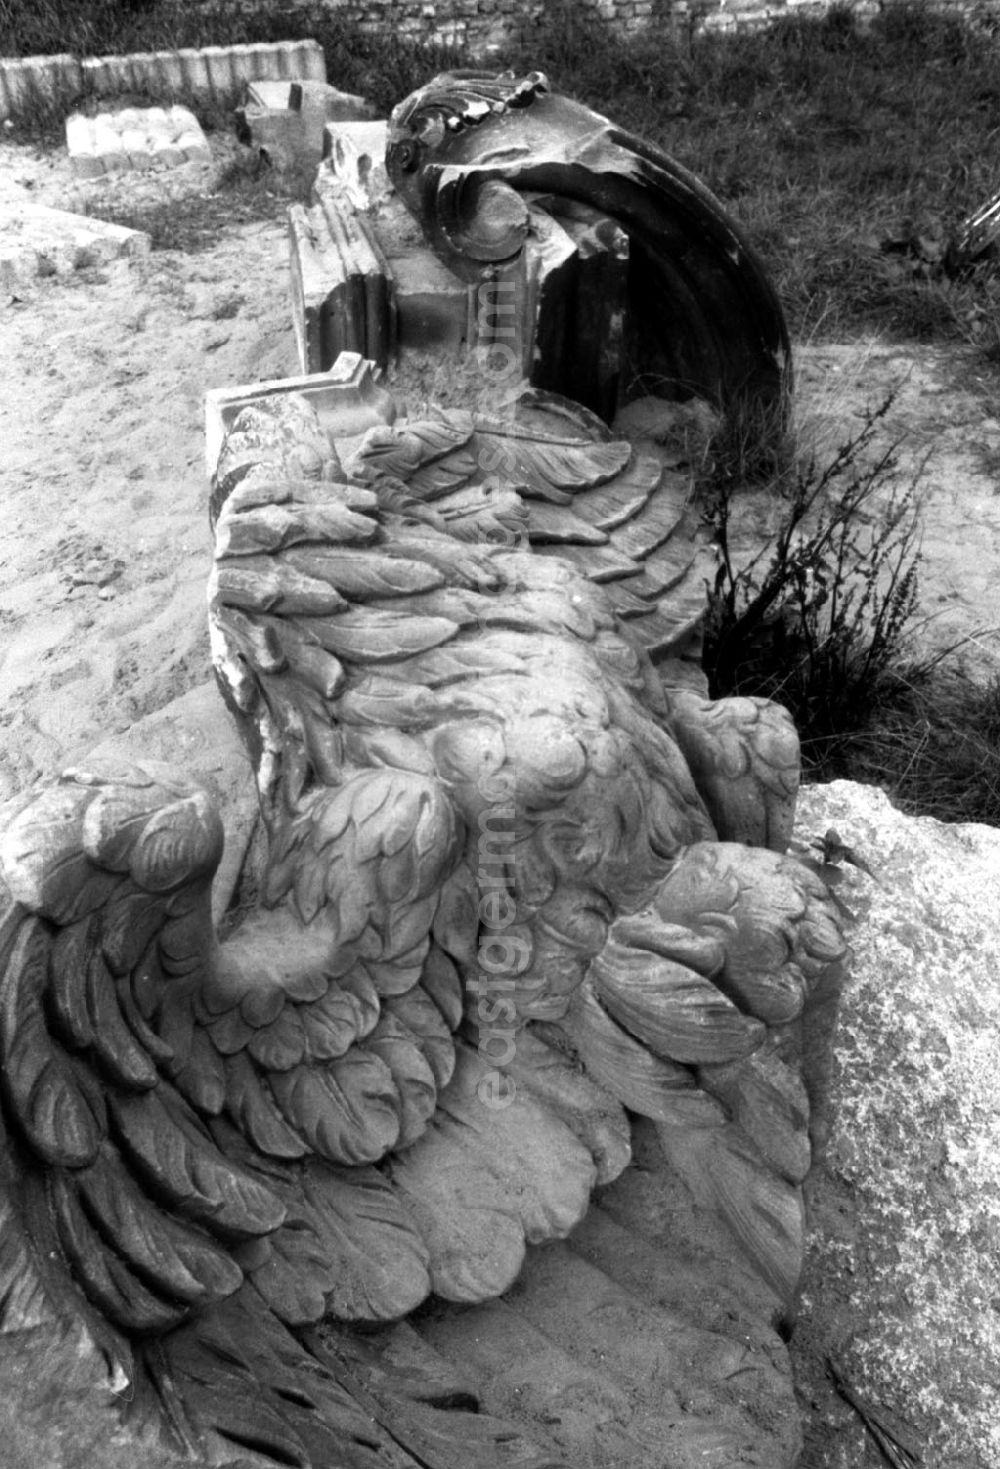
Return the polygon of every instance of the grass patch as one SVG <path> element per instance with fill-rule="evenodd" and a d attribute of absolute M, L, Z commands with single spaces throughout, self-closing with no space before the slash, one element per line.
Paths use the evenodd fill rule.
<path fill-rule="evenodd" d="M 941 664 L 926 661 L 902 666 L 884 681 L 878 708 L 866 728 L 851 741 L 849 777 L 883 787 L 902 810 L 952 822 L 980 822 L 1000 827 L 1000 678 L 984 684 L 976 680 L 959 660 Z"/>
<path fill-rule="evenodd" d="M 211 191 L 140 203 L 106 202 L 96 197 L 87 207 L 90 216 L 148 233 L 153 250 L 173 250 L 194 255 L 213 247 L 225 229 L 265 220 L 284 221 L 291 202 L 304 202 L 308 199 L 314 171 L 274 171 L 249 153 L 238 157 L 221 171 Z"/>
<path fill-rule="evenodd" d="M 700 494 L 721 555 L 706 630 L 705 666 L 713 696 L 753 693 L 780 701 L 793 712 L 808 759 L 827 769 L 836 764 L 844 740 L 865 724 L 884 677 L 898 664 L 904 637 L 916 607 L 919 528 L 914 486 L 900 487 L 894 478 L 896 466 L 891 449 L 872 454 L 875 435 L 892 406 L 892 396 L 866 414 L 862 427 L 826 460 L 792 457 L 767 488 L 783 504 L 779 521 L 765 548 L 739 563 L 731 536 L 735 498 L 744 483 L 742 445 L 734 455 L 731 429 L 722 454 L 716 452 Z"/>
<path fill-rule="evenodd" d="M 867 28 L 860 27 L 847 7 L 836 7 L 821 19 L 790 16 L 764 31 L 731 36 L 708 34 L 685 41 L 658 30 L 616 46 L 573 8 L 550 12 L 541 36 L 517 58 L 550 71 L 561 86 L 657 143 L 700 175 L 748 227 L 778 285 L 795 336 L 844 341 L 873 330 L 897 340 L 960 339 L 995 346 L 1000 322 L 1000 284 L 987 272 L 963 282 L 949 282 L 915 251 L 882 249 L 882 241 L 942 236 L 1000 186 L 994 145 L 1000 108 L 1000 45 L 994 34 L 905 0 L 890 0 Z"/>

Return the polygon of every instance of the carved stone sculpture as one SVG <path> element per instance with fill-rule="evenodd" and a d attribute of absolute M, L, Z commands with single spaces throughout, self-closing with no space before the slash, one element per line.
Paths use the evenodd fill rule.
<path fill-rule="evenodd" d="M 701 398 L 762 428 L 780 428 L 790 384 L 789 342 L 781 308 L 760 260 L 739 225 L 701 182 L 661 150 L 629 134 L 581 104 L 552 91 L 545 76 L 462 72 L 438 76 L 395 109 L 389 126 L 386 166 L 396 192 L 388 192 L 377 160 L 335 145 L 317 180 L 317 203 L 292 212 L 292 269 L 304 371 L 329 367 L 340 351 L 354 351 L 384 366 L 411 348 L 482 349 L 493 345 L 512 356 L 533 386 L 564 394 L 610 419 L 621 402 L 649 394 L 669 399 Z M 426 243 L 421 252 L 406 211 L 418 221 Z"/>
<path fill-rule="evenodd" d="M 239 1443 L 287 1464 L 554 1464 L 487 1416 L 434 1404 L 411 1369 L 376 1372 L 359 1337 L 315 1334 L 321 1322 L 370 1323 L 403 1317 L 430 1294 L 475 1303 L 511 1286 L 529 1244 L 564 1235 L 584 1216 L 590 1192 L 629 1164 L 627 1109 L 655 1120 L 672 1156 L 727 1215 L 781 1299 L 794 1290 L 808 1143 L 800 1060 L 809 1007 L 835 974 L 844 948 L 823 882 L 784 852 L 797 779 L 795 735 L 781 712 L 751 700 L 714 703 L 671 683 L 669 569 L 651 549 L 674 511 L 651 466 L 561 401 L 531 394 L 507 423 L 456 413 L 371 430 L 345 464 L 303 400 L 274 398 L 242 411 L 224 445 L 213 493 L 216 545 L 210 617 L 218 680 L 252 750 L 269 844 L 259 903 L 220 942 L 211 929 L 210 892 L 223 832 L 206 794 L 166 768 L 81 769 L 3 812 L 0 1032 L 5 1133 L 2 1289 L 6 1327 L 78 1317 L 132 1385 L 138 1418 L 160 1413 L 174 1438 L 223 1463 Z M 616 612 L 611 568 L 630 560 L 637 605 Z M 483 464 L 510 464 L 502 492 L 485 493 Z"/>
<path fill-rule="evenodd" d="M 810 1164 L 808 1087 L 846 951 L 825 884 L 786 852 L 798 782 L 798 743 L 786 714 L 759 700 L 709 701 L 691 651 L 703 600 L 697 547 L 679 534 L 688 485 L 565 397 L 527 389 L 500 413 L 455 410 L 384 423 L 338 445 L 304 397 L 271 384 L 231 422 L 213 479 L 210 620 L 216 676 L 255 768 L 267 847 L 216 931 L 210 899 L 225 832 L 205 790 L 170 766 L 92 764 L 0 812 L 0 1331 L 82 1329 L 104 1354 L 136 1431 L 152 1425 L 177 1448 L 209 1462 L 343 1469 L 544 1469 L 564 1461 L 489 1414 L 416 1335 L 377 1346 L 372 1328 L 403 1319 L 433 1296 L 472 1305 L 497 1298 L 517 1282 L 529 1246 L 565 1237 L 584 1219 L 592 1192 L 629 1168 L 636 1114 L 706 1212 L 725 1221 L 782 1311 L 792 1300 L 802 1254 L 802 1182 Z M 783 325 L 769 289 L 701 197 L 671 238 L 688 264 L 665 266 L 656 252 L 665 175 L 678 200 L 692 184 L 582 110 L 550 98 L 538 78 L 440 80 L 398 112 L 388 163 L 443 249 L 500 262 L 521 237 L 520 188 L 589 200 L 629 217 L 639 246 L 622 288 L 630 295 L 658 272 L 676 288 L 688 344 L 664 337 L 662 367 L 683 363 L 706 396 L 783 393 Z M 732 312 L 729 344 L 698 325 L 701 290 L 717 293 L 710 317 Z M 551 152 L 550 101 L 565 147 Z"/>

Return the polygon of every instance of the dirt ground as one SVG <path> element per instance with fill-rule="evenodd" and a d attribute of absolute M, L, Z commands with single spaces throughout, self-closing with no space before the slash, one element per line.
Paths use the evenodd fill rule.
<path fill-rule="evenodd" d="M 209 674 L 204 592 L 210 558 L 203 437 L 205 390 L 291 374 L 297 370 L 288 302 L 285 230 L 270 220 L 223 229 L 210 247 L 193 255 L 163 250 L 137 259 L 19 281 L 0 301 L 3 389 L 0 405 L 0 691 L 0 799 L 51 777 L 98 742 L 204 680 Z M 961 642 L 982 677 L 1000 676 L 1000 415 L 997 372 L 980 355 L 962 350 L 900 348 L 872 345 L 804 348 L 799 354 L 798 391 L 804 429 L 829 445 L 858 424 L 865 407 L 897 391 L 884 431 L 900 441 L 901 474 L 919 471 L 925 526 L 920 637 L 929 647 Z M 823 1328 L 814 1319 L 803 1334 L 799 1365 L 807 1432 L 807 1469 L 857 1469 L 880 1462 L 848 1408 L 832 1393 L 823 1368 Z M 3 143 L 0 147 L 0 219 L 22 200 L 82 210 L 91 196 L 71 179 L 66 156 Z M 96 194 L 130 197 L 216 190 L 219 170 L 189 166 L 172 176 L 126 177 L 88 187 Z M 749 512 L 765 534 L 769 508 L 758 504 Z M 220 166 L 235 145 L 218 142 Z"/>

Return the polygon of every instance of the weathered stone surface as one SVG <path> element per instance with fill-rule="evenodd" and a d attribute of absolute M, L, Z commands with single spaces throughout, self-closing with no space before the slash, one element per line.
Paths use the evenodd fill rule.
<path fill-rule="evenodd" d="M 324 373 L 313 372 L 302 377 L 276 379 L 222 389 L 209 390 L 205 395 L 206 421 L 205 437 L 207 470 L 210 475 L 215 469 L 224 437 L 243 408 L 277 396 L 293 393 L 304 397 L 318 414 L 321 425 L 330 432 L 334 427 L 341 438 L 360 435 L 373 426 L 393 422 L 397 410 L 372 364 L 355 353 L 342 353 L 330 369 Z"/>
<path fill-rule="evenodd" d="M 806 841 L 832 828 L 874 870 L 876 881 L 850 866 L 838 891 L 858 919 L 849 934 L 855 955 L 853 973 L 844 994 L 829 1104 L 831 1123 L 826 1157 L 811 1186 L 813 1231 L 802 1305 L 802 1330 L 819 1339 L 863 1397 L 912 1425 L 929 1461 L 958 1469 L 992 1469 L 1000 1460 L 1000 1421 L 995 1390 L 1000 1377 L 1000 1156 L 996 1144 L 1000 1109 L 1000 830 L 904 817 L 878 789 L 837 781 L 802 792 L 799 830 Z M 810 1458 L 818 1467 L 868 1464 L 862 1430 L 847 1417 L 837 1458 Z"/>
<path fill-rule="evenodd" d="M 319 195 L 332 184 L 345 190 L 354 208 L 369 209 L 374 205 L 384 203 L 392 191 L 384 163 L 388 125 L 383 121 L 335 121 L 325 125 L 323 143 L 323 163 L 316 180 L 316 190 Z"/>
<path fill-rule="evenodd" d="M 150 240 L 146 233 L 82 215 L 38 205 L 18 203 L 6 217 L 0 235 L 0 287 L 7 291 L 39 277 L 69 274 L 76 270 L 102 265 L 113 259 L 149 254 Z"/>
<path fill-rule="evenodd" d="M 776 1300 L 715 1214 L 698 1207 L 684 1179 L 672 1169 L 652 1125 L 636 1119 L 632 1133 L 636 1164 L 611 1184 L 568 1239 L 531 1252 L 516 1283 L 503 1299 L 470 1310 L 443 1307 L 415 1323 L 420 1337 L 460 1368 L 474 1373 L 488 1409 L 523 1423 L 534 1440 L 547 1435 L 578 1469 L 672 1469 L 753 1464 L 772 1469 L 792 1469 L 802 1442 L 787 1353 L 775 1328 Z"/>
<path fill-rule="evenodd" d="M 85 768 L 89 761 L 164 762 L 202 782 L 208 788 L 221 816 L 225 833 L 225 848 L 213 891 L 213 916 L 219 923 L 236 889 L 247 850 L 258 821 L 258 799 L 254 774 L 234 721 L 220 699 L 214 681 L 209 681 L 188 692 L 129 728 L 102 741 L 80 765 Z"/>
<path fill-rule="evenodd" d="M 341 209 L 326 193 L 313 208 L 293 205 L 289 210 L 290 261 L 292 312 L 302 373 L 314 373 L 330 369 L 342 352 L 358 353 L 385 367 L 396 338 L 391 278 L 386 260 L 366 218 L 349 207 Z"/>
<path fill-rule="evenodd" d="M 74 171 L 78 177 L 90 178 L 109 172 L 173 167 L 186 163 L 211 163 L 211 153 L 202 129 L 191 111 L 181 106 L 166 108 L 126 108 L 114 113 L 100 113 L 95 118 L 73 113 L 66 121 L 67 146 Z"/>
<path fill-rule="evenodd" d="M 373 109 L 362 97 L 342 92 L 324 82 L 311 80 L 291 81 L 268 80 L 248 83 L 246 102 L 237 112 L 237 131 L 242 141 L 255 148 L 277 168 L 315 166 L 324 154 L 326 129 L 330 123 L 373 118 Z"/>

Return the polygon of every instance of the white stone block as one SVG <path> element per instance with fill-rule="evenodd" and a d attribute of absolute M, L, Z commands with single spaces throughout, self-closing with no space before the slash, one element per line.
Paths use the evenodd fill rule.
<path fill-rule="evenodd" d="M 356 353 L 343 352 L 327 372 L 207 391 L 205 399 L 206 425 L 206 465 L 209 476 L 214 474 L 224 437 L 242 409 L 261 400 L 292 393 L 304 396 L 316 411 L 325 430 L 340 439 L 361 435 L 375 425 L 393 423 L 397 411 L 392 399 L 380 382 L 381 374 L 375 365 Z"/>

